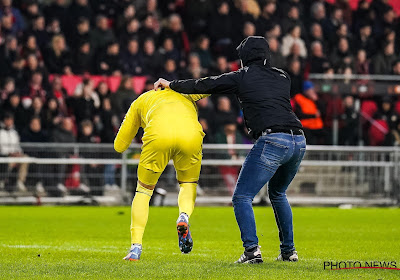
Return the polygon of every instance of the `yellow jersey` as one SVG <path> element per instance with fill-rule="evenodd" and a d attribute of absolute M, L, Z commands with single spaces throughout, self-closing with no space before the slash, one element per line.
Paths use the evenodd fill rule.
<path fill-rule="evenodd" d="M 205 94 L 197 94 L 187 95 L 178 93 L 169 88 L 163 90 L 152 90 L 142 94 L 132 103 L 122 123 L 114 142 L 114 147 L 117 152 L 121 153 L 125 151 L 129 146 L 137 133 L 139 127 L 142 127 L 144 130 L 143 143 L 149 134 L 159 134 L 169 130 L 190 130 L 194 128 L 203 131 L 198 121 L 196 101 L 209 96 Z"/>

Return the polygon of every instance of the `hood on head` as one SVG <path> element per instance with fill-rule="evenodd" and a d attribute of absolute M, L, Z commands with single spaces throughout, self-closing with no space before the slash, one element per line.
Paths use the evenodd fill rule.
<path fill-rule="evenodd" d="M 260 36 L 249 36 L 242 41 L 236 49 L 239 57 L 243 61 L 243 66 L 247 66 L 257 61 L 262 61 L 266 60 L 265 65 L 270 66 L 270 50 L 269 45 L 267 41 L 264 37 Z"/>

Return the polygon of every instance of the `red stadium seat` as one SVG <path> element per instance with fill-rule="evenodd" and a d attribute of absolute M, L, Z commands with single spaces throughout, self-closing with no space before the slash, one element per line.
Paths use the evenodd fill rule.
<path fill-rule="evenodd" d="M 368 132 L 370 143 L 371 146 L 377 146 L 382 145 L 385 139 L 387 132 L 386 133 L 383 131 L 381 130 L 383 129 L 387 131 L 389 130 L 389 127 L 386 121 L 384 120 L 376 120 L 376 122 L 372 124 Z"/>
<path fill-rule="evenodd" d="M 94 76 L 88 76 L 93 82 L 95 88 L 101 81 L 106 81 L 109 87 L 111 92 L 114 92 L 118 90 L 121 81 L 121 77 L 114 76 L 110 76 L 112 77 L 92 75 Z M 69 95 L 73 95 L 75 89 L 78 84 L 82 83 L 83 77 L 75 75 L 71 75 L 67 76 L 61 76 L 63 86 L 66 90 Z M 143 92 L 147 78 L 142 76 L 132 77 L 133 87 L 136 93 L 139 94 Z M 49 80 L 51 83 L 56 75 L 49 75 Z"/>
<path fill-rule="evenodd" d="M 395 110 L 399 115 L 400 113 L 400 100 L 396 102 L 395 106 Z"/>
<path fill-rule="evenodd" d="M 361 107 L 361 113 L 368 116 L 368 117 L 372 117 L 376 112 L 378 108 L 377 103 L 371 100 L 366 100 L 362 102 Z"/>
<path fill-rule="evenodd" d="M 92 76 L 88 77 L 93 81 L 94 88 L 96 88 L 100 82 L 105 81 L 107 82 L 108 81 L 108 77 L 102 76 Z"/>
<path fill-rule="evenodd" d="M 108 85 L 111 92 L 115 92 L 117 91 L 121 81 L 121 77 L 115 76 L 111 77 L 109 77 L 108 80 Z"/>
<path fill-rule="evenodd" d="M 134 90 L 137 94 L 141 94 L 143 91 L 144 90 L 147 79 L 146 77 L 140 76 L 135 76 L 137 77 L 133 77 L 133 86 Z"/>

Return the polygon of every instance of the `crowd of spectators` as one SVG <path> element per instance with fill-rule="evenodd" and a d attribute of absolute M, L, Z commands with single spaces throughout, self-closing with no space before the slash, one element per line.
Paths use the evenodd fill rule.
<path fill-rule="evenodd" d="M 111 143 L 129 104 L 142 92 L 134 92 L 130 76 L 146 76 L 148 81 L 145 90 L 150 89 L 155 78 L 177 79 L 194 78 L 220 74 L 239 68 L 235 48 L 241 40 L 250 35 L 266 36 L 270 44 L 272 65 L 286 70 L 292 78 L 293 107 L 305 126 L 309 142 L 313 144 L 331 144 L 332 105 L 340 122 L 339 144 L 356 145 L 363 139 L 365 144 L 392 145 L 400 142 L 399 131 L 400 125 L 393 99 L 374 99 L 376 107 L 370 121 L 361 120 L 357 97 L 347 96 L 328 101 L 314 90 L 314 85 L 306 80 L 308 73 L 369 74 L 387 74 L 400 75 L 400 21 L 387 0 L 359 1 L 357 10 L 351 10 L 348 0 L 337 0 L 333 5 L 321 0 L 217 0 L 52 0 L 0 0 L 0 118 L 13 116 L 15 128 L 22 141 L 33 142 L 39 137 L 32 130 L 30 124 L 33 119 L 40 121 L 40 141 Z M 233 96 L 214 95 L 206 100 L 199 101 L 199 119 L 206 133 L 205 143 L 249 143 L 238 102 Z M 112 93 L 106 80 L 95 85 L 86 75 L 121 76 L 121 84 L 116 93 Z M 71 96 L 64 89 L 60 75 L 80 75 L 84 77 Z M 385 131 L 384 140 L 375 142 L 368 139 L 371 126 L 375 121 L 380 132 Z M 85 135 L 83 128 L 91 125 L 90 135 Z M 72 127 L 67 131 L 64 127 L 65 122 L 72 122 Z M 390 103 L 390 109 L 384 104 Z"/>

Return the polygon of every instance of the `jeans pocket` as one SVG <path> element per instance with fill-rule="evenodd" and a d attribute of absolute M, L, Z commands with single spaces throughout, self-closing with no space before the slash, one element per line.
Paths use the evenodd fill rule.
<path fill-rule="evenodd" d="M 263 150 L 261 155 L 261 159 L 264 163 L 274 165 L 278 165 L 283 161 L 287 154 L 289 149 L 289 147 L 284 144 L 280 143 L 273 142 L 268 140 L 266 140 L 264 144 Z"/>

